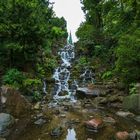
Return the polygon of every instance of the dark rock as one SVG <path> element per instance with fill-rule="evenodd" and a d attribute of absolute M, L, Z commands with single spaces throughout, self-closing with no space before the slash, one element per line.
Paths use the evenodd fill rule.
<path fill-rule="evenodd" d="M 53 136 L 57 137 L 61 136 L 63 131 L 62 128 L 63 127 L 57 127 L 59 128 L 54 128 L 51 132 L 51 136 Z"/>
<path fill-rule="evenodd" d="M 64 92 L 61 92 L 57 95 L 61 96 L 65 96 L 68 95 L 68 92 L 66 91 L 62 91 Z"/>
<path fill-rule="evenodd" d="M 118 102 L 113 102 L 115 103 L 111 103 L 110 102 L 109 107 L 117 108 L 118 109 L 122 108 L 122 103 Z"/>
<path fill-rule="evenodd" d="M 69 106 L 64 106 L 64 111 L 69 111 Z"/>
<path fill-rule="evenodd" d="M 107 104 L 108 102 L 107 98 L 105 97 L 96 97 L 94 101 L 95 103 L 100 104 Z"/>
<path fill-rule="evenodd" d="M 58 109 L 54 109 L 53 113 L 56 115 L 59 115 L 60 114 L 60 110 Z"/>
<path fill-rule="evenodd" d="M 117 95 L 110 95 L 112 96 L 108 97 L 108 102 L 122 102 L 123 100 L 123 96 Z"/>
<path fill-rule="evenodd" d="M 9 128 L 13 126 L 14 122 L 15 122 L 13 116 L 12 116 L 9 114 L 4 113 L 0 113 L 0 136 L 4 137 L 2 136 L 6 137 L 5 136 L 9 135 L 9 131 L 10 133 Z"/>
<path fill-rule="evenodd" d="M 100 90 L 98 89 L 92 89 L 88 88 L 84 87 L 86 88 L 77 88 L 77 89 L 76 93 L 77 97 L 81 98 L 94 96 L 93 97 L 99 96 L 100 92 Z"/>
<path fill-rule="evenodd" d="M 38 120 L 34 122 L 34 124 L 38 125 L 42 125 L 47 122 L 46 121 L 46 120 L 41 118 L 39 119 Z"/>
<path fill-rule="evenodd" d="M 44 116 L 43 113 L 40 113 L 35 116 L 38 118 L 42 118 Z"/>

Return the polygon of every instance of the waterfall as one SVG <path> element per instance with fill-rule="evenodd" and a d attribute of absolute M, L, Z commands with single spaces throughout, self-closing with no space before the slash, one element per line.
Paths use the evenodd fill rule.
<path fill-rule="evenodd" d="M 70 72 L 72 61 L 75 57 L 74 48 L 75 47 L 71 44 L 67 44 L 69 45 L 63 46 L 65 47 L 61 49 L 58 53 L 58 55 L 60 55 L 62 61 L 59 67 L 56 68 L 54 73 L 53 77 L 55 80 L 54 94 L 53 98 L 57 100 L 59 99 L 63 99 L 68 98 L 72 100 L 74 99 L 74 92 L 76 92 L 76 88 L 74 91 L 74 87 L 72 91 L 72 88 L 71 90 L 69 84 L 70 74 L 71 74 Z M 73 81 L 73 84 L 76 84 L 76 81 Z"/>
<path fill-rule="evenodd" d="M 82 81 L 83 84 L 88 83 L 95 83 L 95 73 L 91 70 L 93 69 L 85 68 L 84 72 L 80 75 L 80 77 Z"/>
<path fill-rule="evenodd" d="M 42 89 L 43 93 L 47 94 L 46 87 L 46 82 L 47 81 L 43 80 L 43 88 Z"/>

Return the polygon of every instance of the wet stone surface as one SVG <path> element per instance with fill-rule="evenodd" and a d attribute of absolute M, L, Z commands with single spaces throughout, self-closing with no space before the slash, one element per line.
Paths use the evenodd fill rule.
<path fill-rule="evenodd" d="M 108 112 L 107 113 L 106 108 L 102 109 L 96 108 L 93 106 L 87 107 L 81 106 L 81 108 L 79 111 L 77 108 L 75 110 L 74 107 L 82 105 L 82 103 L 77 102 L 77 104 L 75 103 L 68 103 L 64 102 L 62 102 L 54 108 L 47 108 L 47 105 L 46 108 L 46 117 L 50 116 L 50 120 L 48 120 L 45 123 L 41 121 L 39 121 L 43 119 L 40 119 L 36 120 L 40 123 L 41 122 L 41 125 L 37 125 L 33 123 L 32 125 L 28 126 L 24 132 L 19 135 L 16 135 L 13 140 L 39 140 L 37 139 L 44 140 L 85 140 L 89 139 L 94 140 L 115 140 L 113 139 L 120 136 L 124 137 L 128 138 L 127 137 L 126 133 L 123 132 L 127 132 L 129 134 L 131 134 L 131 137 L 135 137 L 135 136 L 139 135 L 140 127 L 140 125 L 134 121 L 126 117 L 119 116 L 114 113 Z M 68 110 L 67 109 L 65 110 L 63 105 L 67 105 L 66 104 L 72 108 Z M 56 113 L 56 110 L 59 110 L 59 113 Z M 42 118 L 42 113 L 41 115 L 37 115 Z M 118 132 L 122 132 L 123 133 L 118 134 Z M 137 130 L 137 134 L 136 132 L 135 130 Z M 83 102 L 83 100 L 80 101 Z"/>

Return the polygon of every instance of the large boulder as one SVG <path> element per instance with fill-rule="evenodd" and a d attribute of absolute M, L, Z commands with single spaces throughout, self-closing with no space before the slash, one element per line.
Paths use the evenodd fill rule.
<path fill-rule="evenodd" d="M 9 129 L 14 123 L 14 119 L 13 116 L 12 116 L 9 114 L 4 113 L 0 113 L 0 136 L 3 137 L 4 137 L 10 134 L 8 133 L 10 132 Z"/>
<path fill-rule="evenodd" d="M 99 96 L 100 92 L 100 90 L 95 88 L 96 89 L 91 89 L 87 87 L 82 87 L 84 88 L 77 88 L 76 95 L 80 98 L 88 97 L 92 97 L 93 96 L 94 97 Z"/>
<path fill-rule="evenodd" d="M 140 94 L 132 94 L 132 95 L 125 97 L 123 103 L 123 108 L 129 110 L 136 111 L 140 111 Z"/>
<path fill-rule="evenodd" d="M 22 95 L 21 94 L 20 92 L 10 87 L 6 86 L 2 86 L 1 89 L 1 101 L 3 106 L 4 104 L 6 111 L 7 112 L 13 115 L 14 116 L 18 117 L 22 115 L 24 115 L 30 112 L 31 108 L 31 105 L 29 101 Z"/>

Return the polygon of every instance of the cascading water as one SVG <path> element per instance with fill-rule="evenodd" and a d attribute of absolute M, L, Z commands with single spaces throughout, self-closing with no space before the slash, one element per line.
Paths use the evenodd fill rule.
<path fill-rule="evenodd" d="M 63 99 L 68 98 L 72 100 L 74 99 L 74 96 L 73 95 L 76 90 L 76 88 L 74 91 L 74 87 L 72 91 L 72 88 L 71 90 L 69 86 L 70 72 L 71 65 L 73 58 L 74 60 L 75 55 L 74 50 L 74 46 L 70 44 L 67 45 L 57 53 L 60 55 L 62 61 L 59 67 L 57 68 L 56 69 L 54 73 L 53 77 L 55 80 L 55 85 L 54 94 L 53 98 L 57 100 L 59 99 Z M 73 81 L 73 84 L 77 83 L 75 82 L 77 81 Z"/>
<path fill-rule="evenodd" d="M 43 86 L 42 90 L 44 94 L 47 94 L 46 87 L 46 82 L 47 81 L 43 80 Z"/>
<path fill-rule="evenodd" d="M 85 72 L 81 74 L 80 77 L 82 81 L 83 84 L 90 82 L 88 83 L 94 83 L 95 81 L 95 74 L 92 70 L 92 69 L 87 68 L 83 71 Z"/>

